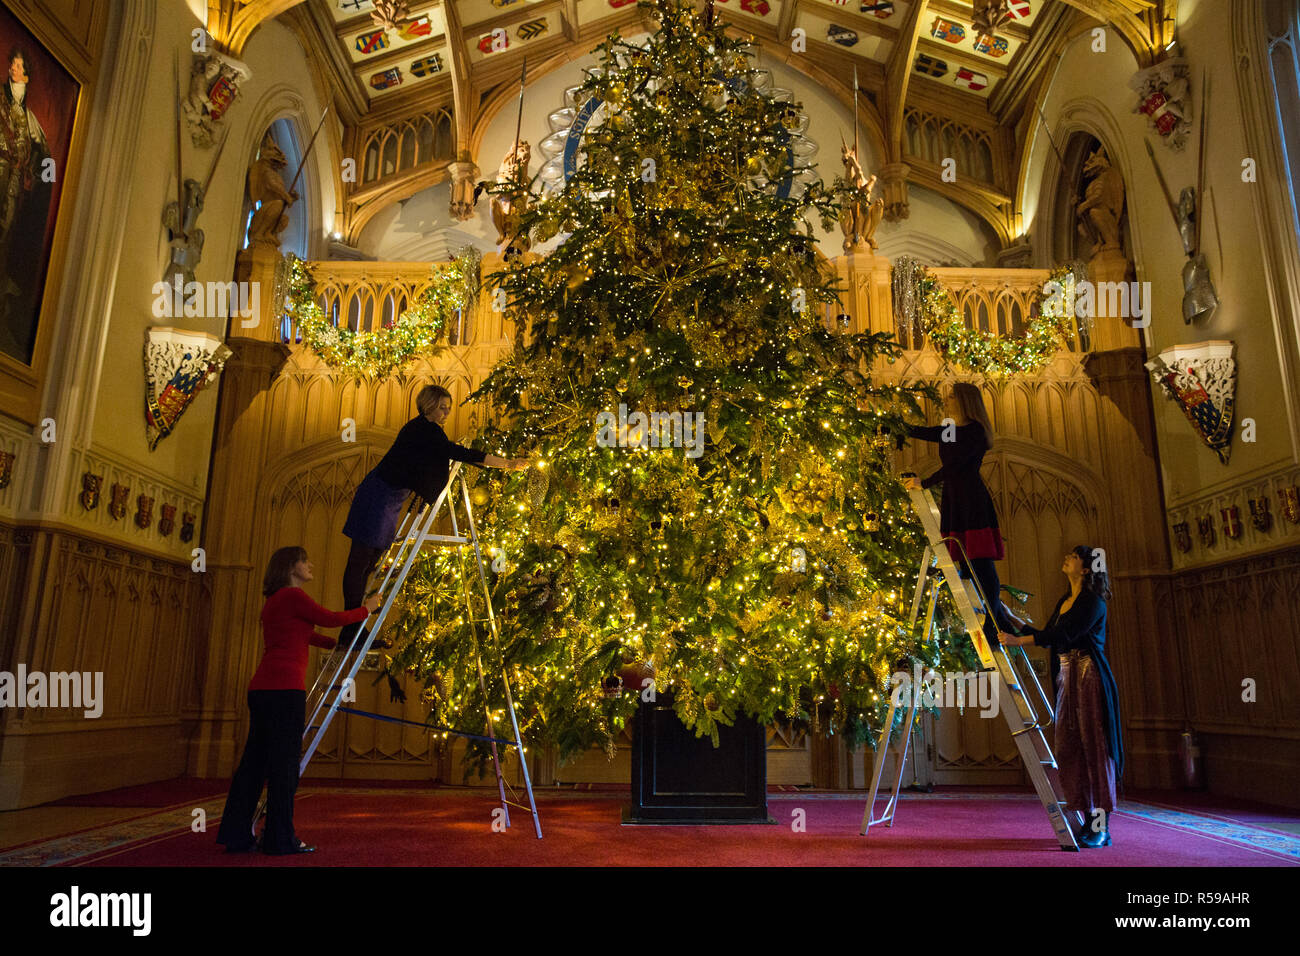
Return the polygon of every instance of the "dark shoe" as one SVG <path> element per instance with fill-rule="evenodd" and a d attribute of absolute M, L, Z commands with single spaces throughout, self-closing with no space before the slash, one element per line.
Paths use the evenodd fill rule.
<path fill-rule="evenodd" d="M 248 853 L 258 849 L 258 844 L 253 842 L 243 845 L 227 845 L 224 851 L 228 854 Z"/>
<path fill-rule="evenodd" d="M 1085 832 L 1081 833 L 1077 841 L 1081 847 L 1092 848 L 1098 848 L 1110 845 L 1112 841 L 1108 829 L 1097 831 L 1093 831 L 1089 829 Z"/>
<path fill-rule="evenodd" d="M 297 846 L 288 850 L 274 850 L 263 847 L 263 852 L 269 855 L 289 855 L 303 853 L 312 853 L 316 851 L 316 847 L 307 844 L 301 840 L 297 840 Z"/>

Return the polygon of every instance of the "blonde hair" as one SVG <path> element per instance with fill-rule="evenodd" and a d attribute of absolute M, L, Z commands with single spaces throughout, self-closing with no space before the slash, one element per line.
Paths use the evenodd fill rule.
<path fill-rule="evenodd" d="M 451 397 L 450 392 L 440 385 L 432 384 L 426 386 L 417 394 L 416 401 L 417 408 L 420 415 L 427 417 L 430 412 L 435 409 L 444 397 L 450 401 Z"/>
<path fill-rule="evenodd" d="M 992 449 L 994 438 L 994 434 L 988 414 L 980 391 L 975 385 L 964 382 L 957 382 L 952 385 L 952 393 L 958 404 L 964 417 L 980 424 L 984 431 L 985 437 L 986 449 Z"/>

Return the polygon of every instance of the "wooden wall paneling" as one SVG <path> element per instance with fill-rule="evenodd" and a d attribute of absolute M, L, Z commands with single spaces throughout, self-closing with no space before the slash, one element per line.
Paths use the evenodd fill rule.
<path fill-rule="evenodd" d="M 25 708 L 6 715 L 0 755 L 0 809 L 28 806 L 63 796 L 175 776 L 185 767 L 178 683 L 192 619 L 192 597 L 198 586 L 188 567 L 64 531 L 18 529 L 14 541 L 31 534 L 33 562 L 20 598 L 25 639 L 10 642 L 6 670 L 23 663 L 32 671 L 103 673 L 102 716 L 88 719 L 81 708 Z"/>

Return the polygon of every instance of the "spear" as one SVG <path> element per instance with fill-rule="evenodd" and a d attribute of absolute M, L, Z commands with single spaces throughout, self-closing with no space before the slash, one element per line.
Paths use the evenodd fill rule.
<path fill-rule="evenodd" d="M 1201 122 L 1198 158 L 1198 174 L 1196 200 L 1195 245 L 1196 251 L 1201 251 L 1201 226 L 1203 218 L 1202 202 L 1204 194 L 1205 155 L 1208 108 L 1208 69 L 1203 74 L 1200 124 Z"/>
<path fill-rule="evenodd" d="M 1176 228 L 1179 224 L 1177 206 L 1159 165 L 1149 141 L 1144 141 L 1147 153 L 1150 158 L 1163 191 Z"/>
<path fill-rule="evenodd" d="M 183 124 L 181 113 L 178 57 L 174 52 L 173 62 L 174 92 L 177 94 L 174 107 L 176 124 L 176 164 L 178 197 L 177 202 L 178 230 L 184 231 L 184 215 L 185 211 L 184 194 L 184 183 L 182 169 L 182 128 Z"/>
<path fill-rule="evenodd" d="M 854 130 L 854 156 L 860 160 L 858 156 L 858 146 L 859 142 L 858 127 L 858 78 L 857 67 L 855 63 L 853 78 L 853 108 Z"/>
<path fill-rule="evenodd" d="M 525 84 L 526 80 L 526 63 L 527 59 L 525 54 L 521 67 L 519 98 L 517 117 L 516 132 L 514 140 L 514 148 L 512 154 L 512 165 L 516 161 L 520 143 Z M 515 173 L 517 181 L 522 183 L 523 178 L 527 175 L 526 170 L 519 170 L 516 164 Z"/>
<path fill-rule="evenodd" d="M 1065 161 L 1050 131 L 1050 129 L 1042 110 L 1041 105 L 1036 104 L 1036 107 L 1040 121 L 1060 164 L 1063 174 L 1065 170 Z"/>
<path fill-rule="evenodd" d="M 288 193 L 292 194 L 313 148 L 316 140 L 323 126 L 331 107 L 327 105 L 317 126 L 308 144 L 293 180 L 288 189 Z"/>
<path fill-rule="evenodd" d="M 210 169 L 202 187 L 201 196 L 205 196 L 216 170 L 218 162 L 229 132 L 229 128 L 227 125 L 217 146 Z"/>

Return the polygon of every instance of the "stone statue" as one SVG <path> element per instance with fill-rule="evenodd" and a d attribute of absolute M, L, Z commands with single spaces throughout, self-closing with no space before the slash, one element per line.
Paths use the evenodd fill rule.
<path fill-rule="evenodd" d="M 288 224 L 288 209 L 298 198 L 298 194 L 287 190 L 281 173 L 288 161 L 269 133 L 264 138 L 257 159 L 249 169 L 248 178 L 248 191 L 251 199 L 260 206 L 251 218 L 248 234 L 250 246 L 261 244 L 279 248 L 279 237 Z"/>
<path fill-rule="evenodd" d="M 868 247 L 874 252 L 877 248 L 874 234 L 884 213 L 884 200 L 879 198 L 871 199 L 877 179 L 875 175 L 865 177 L 857 156 L 857 149 L 842 143 L 842 159 L 845 169 L 844 175 L 846 195 L 841 216 L 841 227 L 845 237 L 843 248 L 845 252 L 865 252 Z"/>
<path fill-rule="evenodd" d="M 507 153 L 502 162 L 497 180 L 498 184 L 514 184 L 511 190 L 494 195 L 492 202 L 492 218 L 498 232 L 497 242 L 499 246 L 509 243 L 510 247 L 519 252 L 527 251 L 529 243 L 527 236 L 519 235 L 519 220 L 531 205 L 531 197 L 528 190 L 528 170 L 531 158 L 531 147 L 527 141 L 521 141 Z"/>
<path fill-rule="evenodd" d="M 1123 214 L 1125 199 L 1125 187 L 1121 173 L 1112 167 L 1104 150 L 1099 148 L 1086 160 L 1083 174 L 1091 179 L 1086 188 L 1084 198 L 1076 209 L 1079 219 L 1078 228 L 1081 235 L 1094 245 L 1094 252 L 1120 249 L 1120 220 Z"/>
<path fill-rule="evenodd" d="M 195 281 L 195 270 L 201 258 L 204 241 L 204 231 L 197 226 L 197 220 L 203 209 L 204 193 L 203 187 L 194 179 L 186 179 L 184 183 L 184 210 L 177 201 L 168 202 L 163 215 L 163 222 L 167 230 L 170 250 L 170 259 L 163 276 L 164 281 L 171 283 L 178 274 L 186 285 Z"/>
<path fill-rule="evenodd" d="M 205 148 L 214 145 L 216 127 L 238 95 L 240 83 L 249 77 L 248 67 L 236 59 L 217 53 L 204 55 L 196 55 L 193 60 L 188 88 L 181 100 L 181 105 L 194 145 Z"/>

